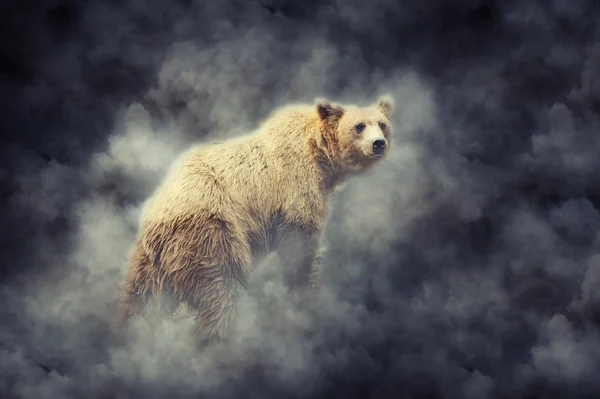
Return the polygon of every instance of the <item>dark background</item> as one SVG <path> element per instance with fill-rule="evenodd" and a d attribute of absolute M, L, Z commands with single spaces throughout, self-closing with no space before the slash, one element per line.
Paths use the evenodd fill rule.
<path fill-rule="evenodd" d="M 600 398 L 600 258 L 599 253 L 600 161 L 600 3 L 591 0 L 509 1 L 268 1 L 32 1 L 24 0 L 0 4 L 0 135 L 0 391 L 5 398 L 213 397 L 474 398 Z M 363 105 L 388 92 L 396 98 L 394 147 L 389 160 L 377 170 L 353 181 L 335 197 L 326 238 L 329 250 L 323 262 L 322 288 L 314 305 L 299 306 L 286 302 L 272 263 L 258 267 L 248 308 L 240 318 L 237 345 L 193 353 L 184 328 L 160 332 L 138 325 L 139 339 L 123 349 L 108 344 L 109 327 L 142 201 L 149 195 L 176 154 L 196 139 L 219 140 L 249 131 L 275 107 L 293 101 L 312 101 L 316 96 Z"/>

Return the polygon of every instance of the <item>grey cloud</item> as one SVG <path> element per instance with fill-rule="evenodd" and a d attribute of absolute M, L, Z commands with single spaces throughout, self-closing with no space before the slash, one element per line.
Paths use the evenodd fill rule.
<path fill-rule="evenodd" d="M 37 8 L 3 13 L 2 28 L 14 41 L 4 46 L 8 61 L 2 69 L 4 119 L 0 163 L 2 226 L 0 299 L 0 390 L 10 397 L 288 397 L 537 397 L 580 397 L 600 392 L 593 373 L 598 367 L 598 210 L 597 67 L 597 11 L 592 2 L 537 2 L 437 1 L 426 4 L 380 0 L 367 7 L 357 2 L 176 2 L 74 3 L 49 1 Z M 257 265 L 237 320 L 234 343 L 193 351 L 193 325 L 184 313 L 172 323 L 138 320 L 126 345 L 110 343 L 109 328 L 141 206 L 175 157 L 194 140 L 217 141 L 248 132 L 278 104 L 328 97 L 335 101 L 365 104 L 388 92 L 396 98 L 394 147 L 390 157 L 381 167 L 348 183 L 334 198 L 324 240 L 328 247 L 321 268 L 321 289 L 308 301 L 300 301 L 279 285 L 283 264 L 274 256 Z"/>

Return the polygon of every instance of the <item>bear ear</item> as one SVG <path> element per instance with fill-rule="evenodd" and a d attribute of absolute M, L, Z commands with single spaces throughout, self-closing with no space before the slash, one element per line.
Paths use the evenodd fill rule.
<path fill-rule="evenodd" d="M 385 118 L 389 118 L 392 113 L 394 105 L 394 102 L 392 97 L 388 96 L 381 96 L 377 101 L 377 108 L 387 117 Z"/>
<path fill-rule="evenodd" d="M 337 121 L 343 115 L 344 111 L 342 107 L 338 106 L 332 106 L 328 101 L 324 100 L 317 100 L 316 105 L 316 109 L 321 120 L 326 121 L 333 123 Z"/>

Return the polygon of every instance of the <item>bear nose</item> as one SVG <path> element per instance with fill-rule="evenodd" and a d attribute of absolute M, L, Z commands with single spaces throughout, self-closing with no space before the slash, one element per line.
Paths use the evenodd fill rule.
<path fill-rule="evenodd" d="M 383 139 L 377 139 L 373 141 L 372 146 L 374 151 L 377 152 L 381 152 L 385 149 L 386 145 L 386 141 Z"/>

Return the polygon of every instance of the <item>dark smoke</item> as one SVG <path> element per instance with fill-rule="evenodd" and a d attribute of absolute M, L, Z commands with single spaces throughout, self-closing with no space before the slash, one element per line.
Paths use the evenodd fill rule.
<path fill-rule="evenodd" d="M 375 1 L 129 1 L 24 0 L 0 4 L 1 143 L 0 148 L 0 396 L 8 398 L 238 397 L 449 398 L 600 398 L 600 138 L 600 5 L 594 0 L 487 1 L 483 0 Z M 217 141 L 251 131 L 274 107 L 290 102 L 311 102 L 316 97 L 365 105 L 386 92 L 396 97 L 395 136 L 391 156 L 381 167 L 348 183 L 335 197 L 326 233 L 319 291 L 311 303 L 296 303 L 277 281 L 282 268 L 275 256 L 258 265 L 238 319 L 234 343 L 194 352 L 189 318 L 157 326 L 138 319 L 127 345 L 113 345 L 108 334 L 141 206 L 179 152 L 196 140 Z"/>

